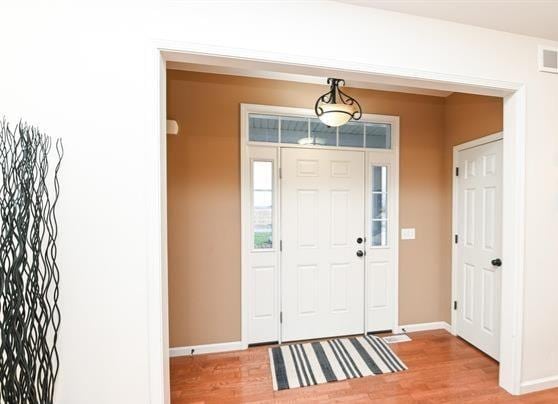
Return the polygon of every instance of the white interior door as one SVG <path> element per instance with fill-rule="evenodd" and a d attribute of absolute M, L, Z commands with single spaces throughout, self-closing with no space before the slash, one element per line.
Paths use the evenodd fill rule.
<path fill-rule="evenodd" d="M 282 148 L 281 153 L 281 207 L 282 251 L 281 256 L 282 278 L 282 341 L 299 340 L 362 333 L 364 332 L 364 257 L 357 256 L 357 250 L 363 250 L 363 245 L 357 243 L 357 238 L 364 236 L 364 153 L 356 151 L 318 150 L 295 148 Z"/>
<path fill-rule="evenodd" d="M 499 357 L 501 293 L 501 271 L 505 268 L 501 264 L 502 238 L 502 140 L 463 150 L 458 153 L 458 234 L 457 257 L 457 334 L 495 359 Z"/>

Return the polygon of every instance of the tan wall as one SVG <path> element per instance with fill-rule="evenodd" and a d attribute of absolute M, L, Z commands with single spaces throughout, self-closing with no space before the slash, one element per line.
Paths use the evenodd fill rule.
<path fill-rule="evenodd" d="M 180 127 L 180 136 L 168 136 L 168 210 L 170 343 L 171 347 L 240 340 L 240 193 L 239 156 L 240 103 L 264 104 L 307 108 L 312 106 L 316 98 L 325 91 L 325 86 L 169 70 L 168 75 L 167 118 L 178 120 Z M 444 98 L 398 93 L 353 89 L 349 92 L 361 102 L 364 112 L 401 116 L 400 183 L 400 226 L 417 228 L 417 240 L 400 242 L 400 324 L 449 320 L 450 291 L 448 258 L 449 244 L 448 176 L 443 174 L 447 164 L 448 143 L 444 140 L 444 129 L 460 121 L 460 110 L 452 108 L 460 102 L 468 106 L 459 96 Z M 470 126 L 470 130 L 452 132 L 453 139 L 461 139 L 478 130 Z M 452 113 L 450 118 L 444 114 L 446 103 Z"/>
<path fill-rule="evenodd" d="M 445 98 L 444 129 L 445 134 L 444 143 L 444 215 L 447 219 L 444 223 L 442 250 L 442 260 L 444 267 L 451 268 L 451 252 L 452 234 L 451 221 L 452 199 L 453 157 L 453 146 L 491 134 L 503 131 L 503 99 L 494 97 L 488 97 L 459 93 L 455 93 Z M 451 270 L 442 272 L 442 281 L 440 306 L 441 312 L 440 319 L 450 322 L 451 318 Z"/>

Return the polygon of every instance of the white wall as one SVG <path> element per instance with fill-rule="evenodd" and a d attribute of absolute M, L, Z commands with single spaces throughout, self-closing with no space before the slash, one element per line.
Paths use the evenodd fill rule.
<path fill-rule="evenodd" d="M 147 308 L 148 246 L 154 239 L 148 232 L 152 170 L 153 128 L 151 121 L 154 74 L 151 46 L 154 40 L 171 40 L 267 52 L 270 58 L 284 58 L 301 63 L 309 57 L 348 62 L 363 63 L 526 83 L 527 100 L 526 247 L 523 382 L 558 375 L 558 294 L 554 292 L 558 281 L 556 241 L 547 230 L 558 226 L 558 107 L 558 76 L 538 73 L 536 63 L 537 44 L 550 42 L 515 35 L 330 2 L 235 2 L 167 2 L 138 4 L 114 0 L 103 7 L 97 2 L 83 2 L 88 8 L 72 8 L 60 2 L 47 8 L 43 5 L 17 9 L 2 3 L 0 31 L 0 111 L 13 122 L 21 117 L 52 135 L 64 137 L 66 152 L 62 175 L 62 198 L 59 206 L 62 325 L 60 345 L 62 366 L 57 392 L 58 403 L 149 403 L 148 312 Z"/>

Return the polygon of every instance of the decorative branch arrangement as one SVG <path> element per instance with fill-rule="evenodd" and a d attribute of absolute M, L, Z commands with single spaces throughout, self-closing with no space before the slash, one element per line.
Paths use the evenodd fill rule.
<path fill-rule="evenodd" d="M 53 404 L 54 387 L 59 367 L 59 358 L 56 346 L 60 321 L 60 313 L 58 305 L 59 291 L 59 274 L 56 242 L 58 231 L 55 209 L 59 196 L 58 174 L 63 154 L 62 142 L 59 138 L 55 143 L 57 162 L 49 177 L 49 156 L 52 144 L 51 138 L 41 133 L 36 129 L 20 122 L 12 131 L 4 119 L 0 124 L 0 215 L 1 219 L 0 236 L 0 402 L 14 404 Z M 52 180 L 53 188 L 48 185 Z"/>

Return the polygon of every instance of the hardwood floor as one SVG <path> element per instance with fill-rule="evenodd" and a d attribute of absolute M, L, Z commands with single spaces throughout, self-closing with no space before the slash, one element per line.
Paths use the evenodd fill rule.
<path fill-rule="evenodd" d="M 518 397 L 510 395 L 498 386 L 498 363 L 462 340 L 451 335 L 443 330 L 408 334 L 414 341 L 390 345 L 410 369 L 403 372 L 330 383 L 316 386 L 273 392 L 266 346 L 228 353 L 171 358 L 171 396 L 173 404 L 192 403 L 217 403 L 322 402 L 421 403 L 462 403 L 497 402 L 538 403 L 558 403 L 558 389 L 535 393 Z"/>

